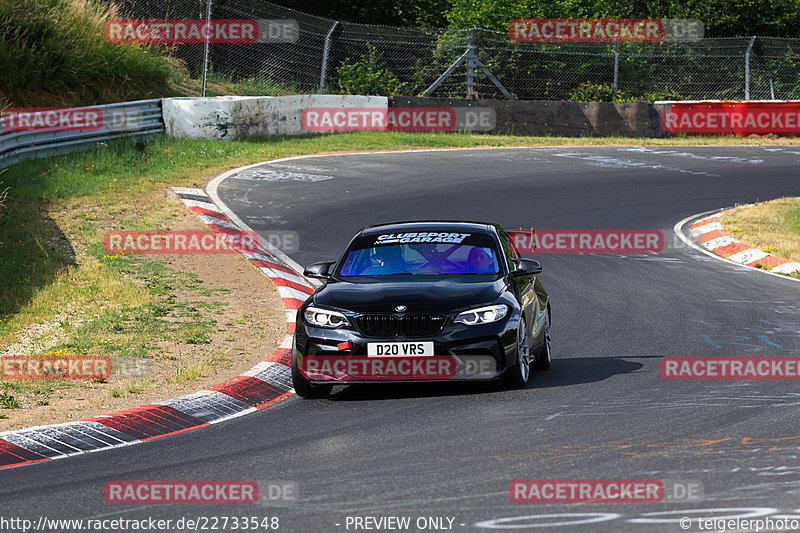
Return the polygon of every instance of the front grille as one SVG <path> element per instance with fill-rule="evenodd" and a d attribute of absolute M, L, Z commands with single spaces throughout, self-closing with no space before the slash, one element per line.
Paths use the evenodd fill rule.
<path fill-rule="evenodd" d="M 358 325 L 360 330 L 365 336 L 374 337 L 395 337 L 398 333 L 398 321 L 394 316 L 386 315 L 364 315 L 358 318 Z"/>
<path fill-rule="evenodd" d="M 380 337 L 385 338 L 394 337 L 401 334 L 408 337 L 422 337 L 435 336 L 440 332 L 445 322 L 444 316 L 432 314 L 413 314 L 400 318 L 390 315 L 376 315 L 361 315 L 357 320 L 358 327 L 362 334 L 369 337 Z"/>
<path fill-rule="evenodd" d="M 402 320 L 402 332 L 404 336 L 413 337 L 424 337 L 437 335 L 441 330 L 444 323 L 444 317 L 433 314 L 415 314 L 406 316 Z"/>

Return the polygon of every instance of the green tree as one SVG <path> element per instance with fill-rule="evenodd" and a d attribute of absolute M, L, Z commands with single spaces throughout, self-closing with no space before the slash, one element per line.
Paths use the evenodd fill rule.
<path fill-rule="evenodd" d="M 310 3 L 305 0 L 274 0 L 275 4 L 295 9 L 302 12 L 345 22 L 398 26 L 416 26 L 441 27 L 447 25 L 443 14 L 450 6 L 451 0 L 320 0 Z"/>
<path fill-rule="evenodd" d="M 405 84 L 401 83 L 393 73 L 386 68 L 381 55 L 373 45 L 367 43 L 369 53 L 353 63 L 349 58 L 342 62 L 337 70 L 337 86 L 340 94 L 392 96 L 400 94 L 405 88 Z"/>
<path fill-rule="evenodd" d="M 754 35 L 765 36 L 800 37 L 800 0 L 551 0 L 547 2 L 538 2 L 534 0 L 487 0 L 483 1 L 465 0 L 454 0 L 445 15 L 450 26 L 462 28 L 476 26 L 501 31 L 507 30 L 509 20 L 516 18 L 536 18 L 557 17 L 572 18 L 595 17 L 648 18 L 699 18 L 705 23 L 706 37 L 728 37 Z"/>

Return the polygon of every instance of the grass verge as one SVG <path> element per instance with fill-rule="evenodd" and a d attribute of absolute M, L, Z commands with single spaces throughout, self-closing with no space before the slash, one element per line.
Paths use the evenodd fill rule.
<path fill-rule="evenodd" d="M 800 197 L 785 197 L 765 202 L 758 202 L 752 205 L 738 206 L 725 214 L 722 218 L 722 223 L 734 237 L 765 252 L 794 261 L 800 262 Z M 792 276 L 800 278 L 800 273 L 793 273 Z"/>

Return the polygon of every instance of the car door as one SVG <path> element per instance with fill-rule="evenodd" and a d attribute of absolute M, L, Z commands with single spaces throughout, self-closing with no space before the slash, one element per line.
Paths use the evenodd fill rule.
<path fill-rule="evenodd" d="M 536 289 L 536 276 L 521 276 L 513 278 L 514 291 L 526 318 L 526 329 L 530 339 L 534 338 L 539 332 L 543 321 L 541 308 Z M 501 230 L 500 235 L 503 246 L 503 250 L 506 255 L 509 269 L 513 269 L 515 264 L 513 260 L 522 258 L 514 245 L 513 241 L 507 232 Z"/>

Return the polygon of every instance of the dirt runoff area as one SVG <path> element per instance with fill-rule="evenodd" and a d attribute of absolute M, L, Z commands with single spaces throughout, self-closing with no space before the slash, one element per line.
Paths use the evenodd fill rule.
<path fill-rule="evenodd" d="M 84 419 L 152 403 L 195 392 L 241 374 L 269 356 L 282 342 L 286 333 L 285 310 L 273 282 L 239 254 L 186 254 L 160 256 L 157 260 L 170 271 L 192 281 L 189 285 L 177 284 L 169 296 L 172 304 L 160 319 L 167 329 L 154 331 L 143 360 L 147 363 L 139 375 L 128 377 L 112 377 L 106 380 L 0 380 L 0 432 L 30 427 Z M 68 339 L 62 328 L 63 317 L 60 322 L 33 324 L 18 335 L 15 345 L 2 347 L 2 355 L 18 355 L 44 352 L 43 347 L 63 345 Z M 180 204 L 171 223 L 180 227 L 205 228 L 196 216 Z M 183 334 L 169 334 L 199 317 L 208 326 L 193 338 Z M 124 353 L 127 345 L 121 345 L 119 353 Z M 84 321 L 100 320 L 89 316 Z M 12 397 L 11 404 L 1 405 Z"/>

